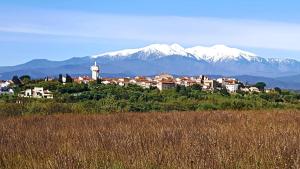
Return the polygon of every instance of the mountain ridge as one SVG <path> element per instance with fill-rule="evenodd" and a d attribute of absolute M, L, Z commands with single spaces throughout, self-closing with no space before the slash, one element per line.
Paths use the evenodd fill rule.
<path fill-rule="evenodd" d="M 14 75 L 22 75 L 26 74 L 30 75 L 34 78 L 39 78 L 47 76 L 56 76 L 61 73 L 67 73 L 71 75 L 86 74 L 90 74 L 90 67 L 95 61 L 100 65 L 102 74 L 119 74 L 142 75 L 147 76 L 164 72 L 177 75 L 187 75 L 194 76 L 202 74 L 209 75 L 219 74 L 225 76 L 250 76 L 263 77 L 275 79 L 274 83 L 276 82 L 282 86 L 293 87 L 297 87 L 299 81 L 291 80 L 293 76 L 297 77 L 300 73 L 300 62 L 294 59 L 276 59 L 264 58 L 250 52 L 235 48 L 228 47 L 224 45 L 216 45 L 209 47 L 198 46 L 189 48 L 184 48 L 177 44 L 153 44 L 142 48 L 128 49 L 82 57 L 75 57 L 62 61 L 53 61 L 45 59 L 36 59 L 26 63 L 14 66 L 0 67 L 0 79 L 10 79 Z M 291 85 L 287 84 L 290 82 L 294 84 Z M 289 77 L 287 78 L 279 78 L 281 77 Z M 283 81 L 285 83 L 279 83 Z"/>
<path fill-rule="evenodd" d="M 298 60 L 292 59 L 268 58 L 259 57 L 259 56 L 251 52 L 246 51 L 236 48 L 232 48 L 225 45 L 216 45 L 209 47 L 202 46 L 198 46 L 187 48 L 185 48 L 176 43 L 171 45 L 163 44 L 153 44 L 142 48 L 138 48 L 121 50 L 113 51 L 91 56 L 91 58 L 95 59 L 101 57 L 116 59 L 116 58 L 121 59 L 126 59 L 131 55 L 143 52 L 148 56 L 152 54 L 157 54 L 163 57 L 177 55 L 188 57 L 192 57 L 198 60 L 204 60 L 208 62 L 216 62 L 230 59 L 235 60 L 240 59 L 244 59 L 248 61 L 258 61 L 263 62 L 263 61 L 276 63 L 287 62 L 299 62 Z"/>

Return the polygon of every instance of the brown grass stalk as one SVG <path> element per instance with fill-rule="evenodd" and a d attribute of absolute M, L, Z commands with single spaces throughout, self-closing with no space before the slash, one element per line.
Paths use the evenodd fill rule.
<path fill-rule="evenodd" d="M 124 113 L 108 115 L 77 115 L 71 114 L 44 116 L 0 117 L 0 168 L 16 169 L 21 168 L 59 169 L 64 168 L 113 168 L 117 169 L 126 168 L 134 169 L 147 168 L 181 169 L 214 168 L 300 168 L 300 112 L 290 110 L 283 111 L 224 111 L 157 113 Z"/>

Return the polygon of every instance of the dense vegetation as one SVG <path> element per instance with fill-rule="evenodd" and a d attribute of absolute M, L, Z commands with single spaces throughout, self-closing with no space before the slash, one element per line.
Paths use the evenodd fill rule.
<path fill-rule="evenodd" d="M 42 116 L 0 117 L 0 168 L 18 169 L 22 168 L 61 169 L 67 168 L 78 169 L 104 168 L 111 169 L 190 169 L 201 168 L 205 169 L 214 168 L 232 169 L 237 168 L 277 168 L 284 169 L 300 167 L 300 112 L 296 110 L 273 110 L 269 111 L 221 111 L 154 113 L 125 113 L 106 115 L 83 115 L 65 114 Z"/>
<path fill-rule="evenodd" d="M 161 112 L 172 111 L 188 111 L 211 110 L 240 110 L 286 108 L 300 109 L 300 94 L 287 91 L 277 90 L 271 93 L 255 93 L 249 94 L 243 93 L 229 94 L 226 90 L 211 92 L 202 91 L 200 86 L 196 85 L 189 87 L 179 86 L 175 89 L 160 91 L 156 88 L 146 89 L 134 85 L 130 85 L 126 87 L 122 87 L 117 85 L 106 85 L 94 83 L 86 84 L 68 83 L 64 85 L 56 81 L 44 82 L 46 81 L 32 81 L 20 86 L 14 86 L 17 93 L 22 90 L 39 86 L 54 92 L 55 100 L 17 98 L 17 94 L 14 96 L 1 96 L 0 101 L 0 114 L 5 115 L 34 114 L 72 113 L 99 113 L 122 112 L 146 112 L 157 111 Z"/>
<path fill-rule="evenodd" d="M 123 87 L 116 85 L 104 85 L 99 83 L 83 84 L 71 83 L 63 84 L 58 81 L 36 81 L 24 76 L 14 88 L 16 92 L 15 96 L 5 95 L 0 95 L 0 168 L 41 168 L 45 169 L 62 168 L 78 168 L 137 169 L 141 168 L 158 169 L 171 169 L 182 168 L 186 169 L 203 168 L 300 168 L 300 94 L 277 89 L 270 93 L 242 93 L 230 94 L 225 90 L 211 92 L 203 91 L 199 85 L 188 87 L 179 86 L 174 89 L 160 91 L 155 88 L 146 89 L 133 85 Z M 54 100 L 21 98 L 17 96 L 20 91 L 35 87 L 42 87 L 54 92 Z M 151 113 L 128 113 L 130 112 L 153 112 Z"/>

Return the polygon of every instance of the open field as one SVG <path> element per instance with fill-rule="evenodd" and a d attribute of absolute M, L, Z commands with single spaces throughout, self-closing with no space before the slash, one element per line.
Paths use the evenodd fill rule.
<path fill-rule="evenodd" d="M 300 168 L 300 111 L 284 110 L 275 110 L 271 111 L 224 111 L 190 112 L 160 113 L 122 113 L 106 115 L 83 115 L 67 114 L 43 116 L 37 115 L 10 117 L 0 117 L 0 168 L 39 168 L 43 169 L 62 168 L 110 168 L 114 169 L 131 168 L 166 168 L 170 169 L 177 168 L 187 169 L 194 168 Z"/>

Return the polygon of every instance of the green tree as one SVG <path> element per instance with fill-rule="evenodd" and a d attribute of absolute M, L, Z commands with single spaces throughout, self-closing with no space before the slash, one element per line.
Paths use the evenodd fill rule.
<path fill-rule="evenodd" d="M 59 74 L 58 81 L 58 82 L 63 83 L 63 78 L 62 74 Z"/>
<path fill-rule="evenodd" d="M 28 75 L 24 75 L 19 78 L 24 84 L 28 84 L 31 80 L 31 77 Z"/>
<path fill-rule="evenodd" d="M 221 95 L 225 96 L 229 96 L 230 95 L 226 88 L 223 87 L 220 91 Z"/>
<path fill-rule="evenodd" d="M 279 87 L 275 87 L 274 90 L 280 94 L 281 94 L 281 89 Z"/>
<path fill-rule="evenodd" d="M 13 76 L 12 80 L 13 82 L 16 86 L 20 86 L 22 83 L 18 76 Z"/>
<path fill-rule="evenodd" d="M 195 84 L 190 87 L 194 90 L 198 90 L 201 91 L 202 90 L 202 86 L 198 84 Z"/>
<path fill-rule="evenodd" d="M 102 83 L 102 79 L 101 78 L 97 78 L 96 84 L 97 82 L 97 84 L 101 84 Z"/>
<path fill-rule="evenodd" d="M 264 90 L 266 86 L 267 85 L 263 82 L 258 82 L 255 84 L 255 88 L 256 86 L 260 91 L 264 91 Z"/>
<path fill-rule="evenodd" d="M 23 80 L 21 81 L 26 80 L 31 80 L 31 77 L 28 75 L 24 75 L 20 77 L 20 80 Z"/>
<path fill-rule="evenodd" d="M 72 77 L 68 74 L 66 74 L 66 83 L 72 83 L 73 81 Z"/>

